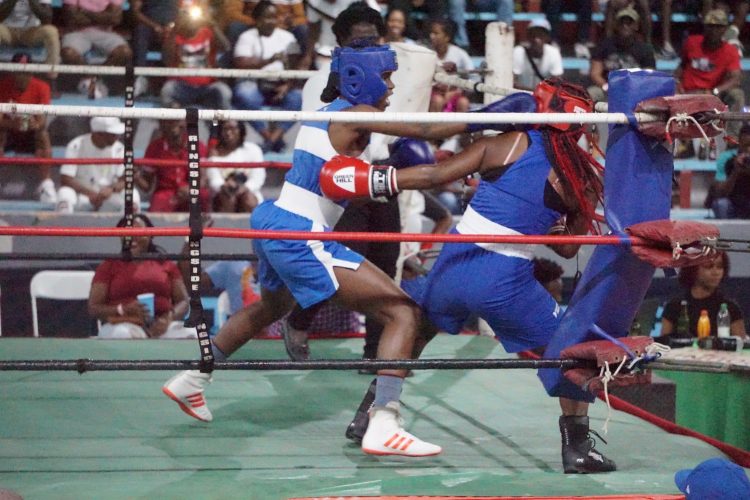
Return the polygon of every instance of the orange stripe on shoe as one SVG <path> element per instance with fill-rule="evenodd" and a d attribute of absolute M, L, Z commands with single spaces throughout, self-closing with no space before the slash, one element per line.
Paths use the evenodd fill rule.
<path fill-rule="evenodd" d="M 407 449 L 414 441 L 415 440 L 411 439 L 403 445 L 400 449 L 403 451 L 406 451 Z"/>
<path fill-rule="evenodd" d="M 401 445 L 406 439 L 406 437 L 405 436 L 401 436 L 399 440 L 392 445 L 391 448 L 398 449 Z"/>
<path fill-rule="evenodd" d="M 384 443 L 384 446 L 390 446 L 392 442 L 400 437 L 398 433 L 395 433 L 391 438 Z"/>

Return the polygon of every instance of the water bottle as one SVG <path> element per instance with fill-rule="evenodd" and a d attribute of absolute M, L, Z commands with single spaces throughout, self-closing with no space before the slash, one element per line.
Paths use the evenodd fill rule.
<path fill-rule="evenodd" d="M 677 337 L 684 338 L 688 338 L 692 336 L 690 330 L 690 321 L 688 311 L 688 305 L 687 300 L 681 300 L 681 310 L 677 320 L 676 329 L 675 333 Z"/>
<path fill-rule="evenodd" d="M 711 138 L 709 143 L 708 158 L 708 159 L 712 161 L 716 161 L 717 157 L 717 146 L 716 142 L 714 138 Z"/>
<path fill-rule="evenodd" d="M 729 337 L 730 333 L 731 319 L 727 304 L 723 302 L 717 315 L 717 337 Z"/>
<path fill-rule="evenodd" d="M 710 336 L 711 332 L 711 327 L 707 309 L 701 310 L 699 319 L 697 325 L 697 333 L 698 339 L 706 338 Z"/>

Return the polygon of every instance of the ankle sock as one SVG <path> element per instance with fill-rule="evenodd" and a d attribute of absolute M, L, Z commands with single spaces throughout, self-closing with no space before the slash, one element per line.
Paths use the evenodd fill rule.
<path fill-rule="evenodd" d="M 395 376 L 385 375 L 378 375 L 377 378 L 374 406 L 380 406 L 381 407 L 392 401 L 399 401 L 402 389 L 403 382 L 403 378 Z"/>

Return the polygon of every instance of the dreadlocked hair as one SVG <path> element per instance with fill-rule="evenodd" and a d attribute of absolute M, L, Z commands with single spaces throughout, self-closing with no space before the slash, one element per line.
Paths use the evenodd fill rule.
<path fill-rule="evenodd" d="M 590 153 L 581 148 L 578 144 L 580 137 L 585 134 L 590 144 L 593 140 L 589 134 L 585 133 L 582 124 L 571 124 L 569 128 L 564 131 L 552 126 L 543 126 L 540 131 L 543 137 L 543 143 L 547 154 L 566 194 L 573 197 L 576 201 L 578 210 L 589 220 L 589 230 L 594 234 L 600 234 L 599 226 L 595 221 L 595 214 L 596 204 L 592 203 L 587 195 L 587 191 L 594 191 L 596 202 L 602 202 L 603 183 L 601 177 L 604 168 Z M 553 83 L 563 92 L 575 97 L 591 101 L 589 94 L 583 87 L 560 80 Z M 565 111 L 555 109 L 554 111 Z"/>

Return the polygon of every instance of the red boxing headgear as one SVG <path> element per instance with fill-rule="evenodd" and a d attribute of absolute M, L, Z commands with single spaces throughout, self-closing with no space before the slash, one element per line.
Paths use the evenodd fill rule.
<path fill-rule="evenodd" d="M 559 78 L 549 78 L 540 82 L 535 89 L 533 94 L 537 102 L 537 112 L 542 113 L 587 113 L 592 112 L 594 108 L 594 104 L 588 93 L 584 88 L 577 85 L 566 82 Z M 566 131 L 577 125 L 569 123 L 549 123 L 543 124 L 562 131 Z"/>

